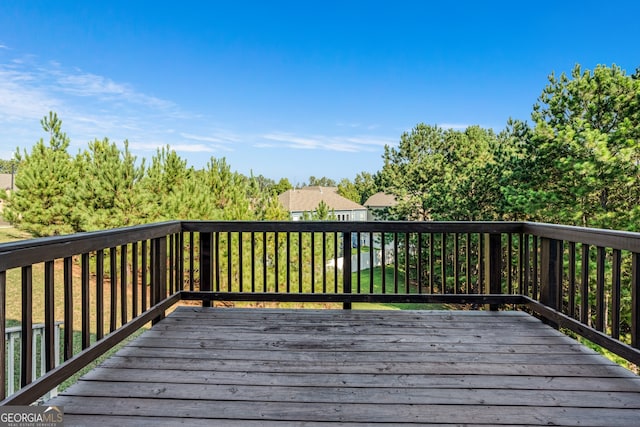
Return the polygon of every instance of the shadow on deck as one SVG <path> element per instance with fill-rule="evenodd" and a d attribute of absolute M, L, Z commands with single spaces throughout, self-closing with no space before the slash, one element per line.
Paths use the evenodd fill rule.
<path fill-rule="evenodd" d="M 65 425 L 159 426 L 174 425 L 238 426 L 387 425 L 445 424 L 526 425 L 637 425 L 640 418 L 640 378 L 522 311 L 395 311 L 235 309 L 180 307 L 48 404 L 65 406 Z"/>

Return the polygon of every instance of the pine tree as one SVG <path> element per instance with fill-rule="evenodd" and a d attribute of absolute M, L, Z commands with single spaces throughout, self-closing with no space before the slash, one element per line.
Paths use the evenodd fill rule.
<path fill-rule="evenodd" d="M 147 221 L 151 217 L 145 198 L 145 194 L 140 187 L 140 182 L 144 174 L 144 161 L 141 166 L 136 166 L 136 157 L 131 154 L 128 149 L 128 141 L 124 142 L 124 151 L 120 150 L 117 145 L 106 139 L 89 142 L 89 149 L 76 158 L 80 175 L 78 190 L 76 194 L 77 205 L 80 212 L 80 222 L 84 230 L 96 230 L 120 227 L 139 224 Z"/>
<path fill-rule="evenodd" d="M 17 173 L 15 179 L 16 191 L 2 197 L 7 201 L 3 211 L 4 218 L 18 228 L 37 236 L 47 236 L 71 233 L 78 230 L 74 200 L 73 196 L 78 175 L 73 161 L 67 151 L 70 141 L 66 134 L 61 131 L 62 123 L 55 112 L 51 112 L 40 121 L 45 132 L 49 133 L 49 143 L 45 144 L 43 139 L 39 140 L 29 153 L 25 150 L 21 153 L 18 148 L 14 157 L 18 164 Z"/>

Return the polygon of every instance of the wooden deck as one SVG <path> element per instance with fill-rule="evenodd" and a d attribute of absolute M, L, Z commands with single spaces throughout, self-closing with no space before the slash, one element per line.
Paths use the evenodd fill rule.
<path fill-rule="evenodd" d="M 181 307 L 48 404 L 64 405 L 65 425 L 159 426 L 176 425 L 203 426 L 296 426 L 335 425 L 348 426 L 381 425 L 396 426 L 430 424 L 523 425 L 638 425 L 640 421 L 640 378 L 614 364 L 523 312 L 306 310 L 237 309 Z"/>

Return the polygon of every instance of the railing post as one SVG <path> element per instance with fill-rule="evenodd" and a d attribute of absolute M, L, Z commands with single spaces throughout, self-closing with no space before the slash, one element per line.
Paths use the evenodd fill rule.
<path fill-rule="evenodd" d="M 492 234 L 494 233 L 485 235 L 484 243 L 485 245 L 484 255 L 485 269 L 484 267 L 485 279 L 486 293 L 491 294 L 502 294 L 502 247 L 501 234 Z M 490 304 L 488 308 L 492 311 L 497 311 L 500 305 L 496 304 Z"/>
<path fill-rule="evenodd" d="M 635 348 L 640 348 L 640 253 L 632 253 L 632 274 L 631 287 L 632 303 L 631 326 L 631 334 L 632 346 Z"/>
<path fill-rule="evenodd" d="M 4 400 L 6 396 L 6 352 L 6 335 L 5 337 L 6 329 L 6 271 L 0 271 L 0 400 Z M 14 380 L 11 376 L 11 382 Z"/>
<path fill-rule="evenodd" d="M 561 295 L 562 279 L 561 275 L 562 267 L 562 241 L 554 239 L 545 238 L 541 238 L 541 247 L 540 245 L 541 257 L 540 288 L 540 302 L 545 305 L 555 310 L 560 311 L 561 307 Z M 557 327 L 553 322 L 545 322 L 552 326 Z"/>
<path fill-rule="evenodd" d="M 352 285 L 351 280 L 352 276 L 351 243 L 351 232 L 344 232 L 343 235 L 343 294 L 352 294 Z M 351 309 L 352 305 L 351 300 L 347 302 L 343 302 L 343 309 Z"/>
<path fill-rule="evenodd" d="M 200 291 L 207 292 L 212 291 L 212 233 L 208 232 L 201 232 L 199 241 L 200 285 Z M 202 307 L 211 307 L 211 300 L 202 300 Z"/>
<path fill-rule="evenodd" d="M 152 278 L 152 306 L 166 298 L 167 274 L 167 242 L 166 237 L 161 237 L 152 240 L 151 260 Z M 152 322 L 154 325 L 164 318 L 164 314 L 155 318 Z"/>

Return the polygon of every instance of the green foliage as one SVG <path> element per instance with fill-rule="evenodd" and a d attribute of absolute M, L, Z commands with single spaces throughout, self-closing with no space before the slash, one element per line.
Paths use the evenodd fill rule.
<path fill-rule="evenodd" d="M 342 179 L 338 185 L 338 194 L 359 204 L 364 204 L 369 197 L 379 191 L 375 178 L 372 174 L 365 172 L 360 172 L 355 178 L 353 182 L 346 178 Z"/>
<path fill-rule="evenodd" d="M 167 146 L 159 149 L 147 169 L 143 160 L 140 165 L 130 152 L 126 140 L 122 149 L 107 139 L 91 141 L 86 149 L 73 158 L 68 153 L 69 139 L 61 130 L 61 122 L 54 112 L 42 120 L 43 129 L 51 135 L 48 146 L 41 140 L 33 147 L 30 153 L 17 151 L 16 158 L 19 166 L 16 178 L 17 191 L 2 196 L 5 201 L 3 216 L 18 228 L 37 236 L 43 236 L 118 227 L 172 219 L 243 220 L 285 219 L 289 216 L 280 207 L 273 189 L 276 183 L 261 176 L 247 177 L 232 171 L 225 159 L 211 158 L 204 170 L 187 169 L 186 161 Z"/>
<path fill-rule="evenodd" d="M 293 189 L 293 186 L 287 178 L 282 178 L 272 187 L 272 191 L 277 195 L 281 194 L 291 189 Z"/>
<path fill-rule="evenodd" d="M 14 159 L 10 160 L 6 160 L 0 159 L 0 173 L 7 174 L 15 173 L 16 171 L 17 165 L 17 161 Z"/>
<path fill-rule="evenodd" d="M 303 184 L 302 187 L 309 186 L 334 187 L 336 187 L 336 182 L 332 179 L 325 177 L 317 178 L 314 176 L 310 176 L 309 179 L 309 183 L 306 185 Z"/>
<path fill-rule="evenodd" d="M 347 178 L 343 178 L 338 184 L 337 189 L 337 193 L 342 196 L 357 203 L 360 203 L 360 193 L 356 185 Z"/>
<path fill-rule="evenodd" d="M 136 167 L 136 158 L 128 151 L 128 144 L 125 140 L 123 152 L 116 145 L 105 138 L 101 141 L 97 140 L 89 143 L 89 149 L 77 156 L 76 161 L 79 172 L 78 186 L 74 195 L 76 202 L 76 209 L 73 213 L 78 217 L 79 231 L 88 231 L 140 224 L 148 220 L 148 214 L 145 193 L 140 191 L 138 185 L 144 174 L 144 164 Z"/>
<path fill-rule="evenodd" d="M 61 131 L 61 122 L 55 113 L 50 113 L 48 117 L 43 118 L 41 124 L 45 132 L 49 133 L 49 143 L 45 144 L 42 139 L 33 147 L 30 153 L 25 150 L 21 153 L 18 149 L 14 157 L 18 164 L 18 172 L 15 178 L 17 191 L 0 195 L 6 202 L 3 211 L 3 217 L 15 226 L 36 236 L 44 236 L 66 234 L 76 231 L 76 221 L 73 215 L 74 205 L 74 188 L 77 182 L 78 172 L 68 152 L 69 140 L 66 134 Z"/>
<path fill-rule="evenodd" d="M 514 163 L 513 168 L 527 171 L 526 180 L 522 175 L 506 192 L 513 198 L 519 196 L 522 210 L 532 217 L 545 221 L 596 227 L 634 229 L 638 228 L 640 193 L 640 82 L 635 75 L 629 76 L 617 66 L 598 66 L 592 71 L 583 71 L 577 64 L 569 77 L 563 73 L 559 78 L 552 74 L 534 109 L 532 117 L 536 126 L 523 134 L 524 142 L 518 145 L 519 162 Z"/>
<path fill-rule="evenodd" d="M 495 209 L 499 205 L 500 193 L 497 181 L 500 169 L 494 157 L 497 138 L 492 131 L 473 126 L 464 131 L 444 130 L 438 127 L 419 124 L 409 133 L 404 133 L 397 148 L 386 146 L 384 156 L 384 166 L 380 174 L 381 183 L 388 192 L 396 195 L 399 202 L 392 215 L 398 218 L 407 218 L 419 220 L 478 220 L 499 219 L 502 213 Z"/>
<path fill-rule="evenodd" d="M 301 220 L 312 221 L 319 221 L 336 220 L 335 213 L 333 209 L 329 209 L 328 205 L 323 201 L 321 200 L 318 205 L 316 209 L 312 213 L 304 212 Z"/>

